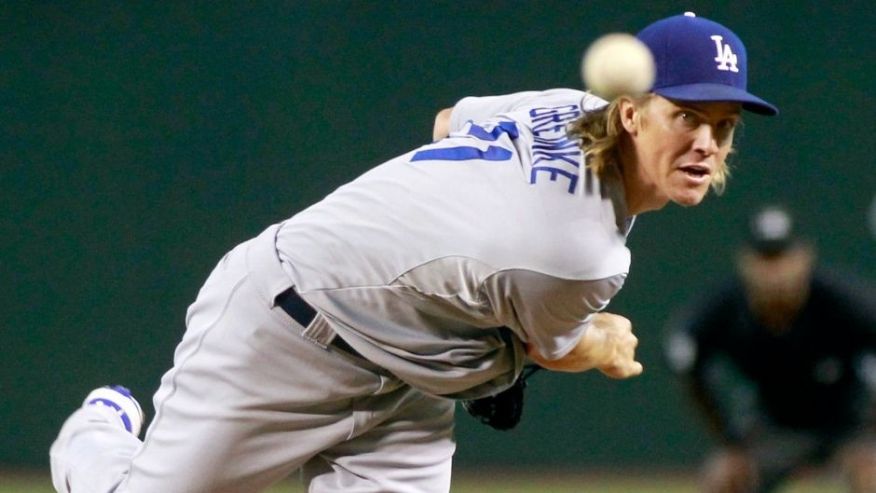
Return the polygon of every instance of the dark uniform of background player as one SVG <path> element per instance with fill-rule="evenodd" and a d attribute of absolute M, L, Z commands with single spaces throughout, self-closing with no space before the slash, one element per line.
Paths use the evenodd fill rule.
<path fill-rule="evenodd" d="M 793 219 L 783 207 L 765 207 L 751 218 L 748 240 L 737 256 L 737 276 L 681 309 L 669 323 L 666 351 L 669 362 L 720 439 L 721 446 L 703 467 L 703 490 L 709 492 L 770 492 L 801 467 L 833 460 L 844 469 L 852 492 L 876 492 L 876 442 L 873 430 L 873 391 L 876 380 L 876 297 L 872 286 L 817 265 L 814 245 L 795 234 Z"/>

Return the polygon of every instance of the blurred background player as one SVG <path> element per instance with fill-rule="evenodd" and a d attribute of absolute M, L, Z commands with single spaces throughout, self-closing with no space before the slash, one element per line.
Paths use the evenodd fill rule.
<path fill-rule="evenodd" d="M 678 374 L 720 441 L 720 447 L 703 468 L 703 489 L 707 492 L 771 492 L 795 471 L 833 459 L 844 469 L 852 492 L 876 492 L 876 445 L 873 409 L 876 374 L 876 296 L 870 283 L 818 266 L 815 246 L 796 233 L 793 216 L 782 206 L 766 206 L 751 217 L 747 241 L 737 254 L 737 275 L 682 309 L 670 322 L 666 348 L 669 364 Z"/>

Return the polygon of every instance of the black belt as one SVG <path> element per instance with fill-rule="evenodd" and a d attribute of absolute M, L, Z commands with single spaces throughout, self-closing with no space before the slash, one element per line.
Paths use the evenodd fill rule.
<path fill-rule="evenodd" d="M 301 297 L 292 287 L 275 297 L 275 303 L 300 325 L 305 328 L 309 326 L 317 315 L 317 311 L 301 298 Z M 336 335 L 329 344 L 330 345 L 353 355 L 361 357 L 358 352 L 338 335 Z"/>

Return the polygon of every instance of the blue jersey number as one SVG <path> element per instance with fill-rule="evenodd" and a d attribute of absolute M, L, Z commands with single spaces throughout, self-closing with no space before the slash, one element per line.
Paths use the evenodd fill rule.
<path fill-rule="evenodd" d="M 425 148 L 415 153 L 410 162 L 430 160 L 455 161 L 475 160 L 498 161 L 505 161 L 510 159 L 513 153 L 509 150 L 498 146 L 489 145 L 485 150 L 478 147 L 468 146 Z M 519 134 L 515 122 L 502 121 L 488 132 L 484 127 L 470 123 L 467 135 L 471 136 L 483 141 L 494 142 L 503 134 L 507 134 L 512 140 L 517 138 Z"/>

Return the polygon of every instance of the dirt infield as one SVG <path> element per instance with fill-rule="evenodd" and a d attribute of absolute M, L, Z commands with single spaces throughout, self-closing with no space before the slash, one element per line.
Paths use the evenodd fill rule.
<path fill-rule="evenodd" d="M 693 476 L 689 473 L 674 471 L 623 471 L 619 470 L 578 472 L 549 470 L 511 471 L 498 468 L 479 470 L 463 470 L 455 473 L 451 489 L 452 493 L 693 493 L 697 491 Z M 0 493 L 54 493 L 48 472 L 38 471 L 2 471 L 0 475 Z M 840 493 L 844 491 L 840 483 L 831 477 L 813 476 L 796 480 L 778 493 Z M 297 477 L 292 478 L 272 488 L 268 493 L 305 493 Z"/>

